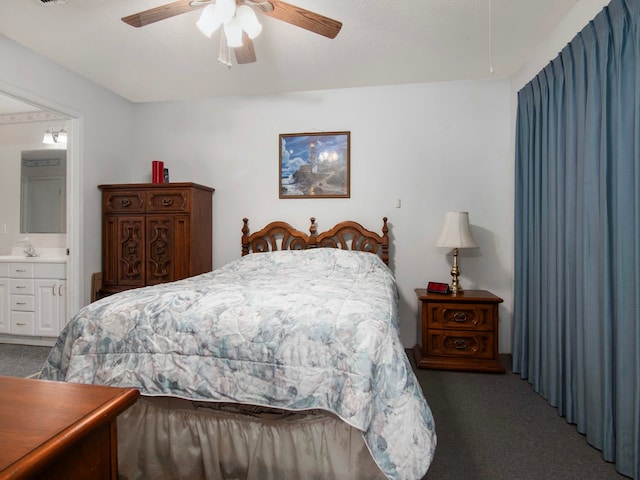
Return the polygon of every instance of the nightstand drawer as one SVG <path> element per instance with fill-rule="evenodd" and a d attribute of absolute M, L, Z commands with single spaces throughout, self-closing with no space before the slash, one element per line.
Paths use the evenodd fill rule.
<path fill-rule="evenodd" d="M 427 356 L 434 356 L 465 357 L 483 358 L 490 359 L 494 357 L 494 349 L 493 340 L 494 336 L 490 333 L 479 333 L 463 331 L 447 330 L 429 330 L 427 337 Z"/>
<path fill-rule="evenodd" d="M 493 305 L 474 304 L 430 303 L 428 309 L 427 316 L 428 328 L 433 329 L 439 329 L 450 328 L 458 330 L 476 330 L 489 331 L 493 330 Z"/>

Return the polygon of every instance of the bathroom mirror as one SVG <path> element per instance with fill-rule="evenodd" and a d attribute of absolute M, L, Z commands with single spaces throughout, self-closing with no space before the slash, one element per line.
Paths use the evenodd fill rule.
<path fill-rule="evenodd" d="M 32 233 L 66 233 L 66 149 L 44 149 L 42 150 L 29 150 L 21 152 L 21 194 L 20 217 L 20 232 L 25 234 Z"/>

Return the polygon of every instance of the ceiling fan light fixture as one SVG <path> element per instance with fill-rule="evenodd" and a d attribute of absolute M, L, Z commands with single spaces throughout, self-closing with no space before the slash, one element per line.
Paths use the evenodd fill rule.
<path fill-rule="evenodd" d="M 242 46 L 242 35 L 243 31 L 239 21 L 235 16 L 232 19 L 224 23 L 224 31 L 228 47 L 235 48 Z"/>
<path fill-rule="evenodd" d="M 198 21 L 196 23 L 201 32 L 209 38 L 220 26 L 222 22 L 216 11 L 216 4 L 208 4 L 203 10 Z"/>
<path fill-rule="evenodd" d="M 236 4 L 235 0 L 216 0 L 215 5 L 215 13 L 222 23 L 225 23 L 229 21 L 233 18 L 236 11 Z"/>
<path fill-rule="evenodd" d="M 242 29 L 246 32 L 250 39 L 254 39 L 260 34 L 262 30 L 262 26 L 259 22 L 257 17 L 253 9 L 246 5 L 242 5 L 237 8 L 236 12 L 236 16 Z"/>

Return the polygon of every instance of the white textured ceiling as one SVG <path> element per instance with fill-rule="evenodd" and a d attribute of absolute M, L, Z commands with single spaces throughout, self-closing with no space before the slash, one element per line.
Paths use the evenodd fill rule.
<path fill-rule="evenodd" d="M 292 0 L 288 2 L 343 22 L 342 31 L 332 40 L 265 16 L 259 16 L 264 28 L 261 35 L 254 40 L 257 62 L 228 68 L 217 62 L 219 33 L 208 39 L 194 26 L 200 14 L 197 10 L 140 28 L 131 27 L 120 20 L 124 16 L 168 3 L 164 0 L 71 0 L 53 5 L 45 5 L 39 0 L 1 0 L 0 33 L 81 75 L 134 102 L 159 101 L 235 95 L 254 95 L 298 91 L 407 83 L 508 77 L 523 63 L 535 47 L 572 8 L 578 0 Z"/>

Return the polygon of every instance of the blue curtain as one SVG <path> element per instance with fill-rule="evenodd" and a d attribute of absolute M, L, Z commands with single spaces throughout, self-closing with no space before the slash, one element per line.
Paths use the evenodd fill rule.
<path fill-rule="evenodd" d="M 640 0 L 614 0 L 568 44 L 552 62 L 518 93 L 515 180 L 515 257 L 513 369 L 532 384 L 533 388 L 583 433 L 590 444 L 602 451 L 605 460 L 615 462 L 618 472 L 640 480 L 640 35 Z"/>

